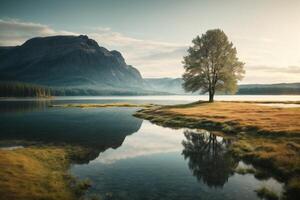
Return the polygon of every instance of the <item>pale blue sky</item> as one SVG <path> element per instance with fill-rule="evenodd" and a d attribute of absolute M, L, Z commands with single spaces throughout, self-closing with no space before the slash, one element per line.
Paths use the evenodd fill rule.
<path fill-rule="evenodd" d="M 296 0 L 207 0 L 160 0 L 144 1 L 140 0 L 74 1 L 66 1 L 24 0 L 20 1 L 12 0 L 6 1 L 0 0 L 0 45 L 15 45 L 20 44 L 30 37 L 63 34 L 86 34 L 97 41 L 100 45 L 110 49 L 116 49 L 122 52 L 128 63 L 139 69 L 144 77 L 180 77 L 183 71 L 181 61 L 187 47 L 195 36 L 204 33 L 207 29 L 222 28 L 237 48 L 240 59 L 246 63 L 247 73 L 243 83 L 300 82 L 300 1 Z"/>

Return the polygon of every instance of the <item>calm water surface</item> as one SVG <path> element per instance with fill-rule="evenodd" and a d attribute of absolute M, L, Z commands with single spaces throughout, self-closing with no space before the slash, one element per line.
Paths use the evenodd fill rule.
<path fill-rule="evenodd" d="M 237 167 L 251 167 L 233 157 L 226 149 L 232 144 L 231 140 L 216 136 L 204 130 L 176 129 L 165 128 L 152 124 L 148 121 L 131 116 L 139 108 L 92 108 L 88 109 L 72 108 L 49 108 L 50 104 L 75 103 L 103 103 L 120 102 L 172 104 L 189 102 L 192 100 L 180 99 L 161 99 L 154 97 L 131 99 L 127 99 L 79 98 L 60 98 L 49 101 L 15 100 L 0 100 L 0 140 L 3 147 L 7 148 L 10 141 L 20 140 L 81 145 L 94 148 L 93 153 L 80 164 L 74 164 L 69 171 L 74 175 L 82 179 L 89 178 L 93 184 L 86 196 L 97 194 L 104 199 L 136 200 L 145 199 L 185 199 L 189 200 L 200 199 L 258 199 L 254 190 L 264 186 L 280 194 L 284 185 L 271 178 L 264 180 L 258 180 L 252 174 L 240 175 L 234 172 Z"/>
<path fill-rule="evenodd" d="M 120 101 L 124 101 L 129 100 L 134 102 L 141 101 L 152 103 L 155 102 L 167 103 L 170 104 L 178 102 L 192 102 L 200 100 L 208 100 L 208 95 L 167 95 L 161 96 L 157 95 L 155 96 L 85 96 L 69 97 L 71 96 L 65 97 L 55 97 L 55 101 L 66 101 L 64 100 L 73 101 L 90 101 L 95 100 L 99 102 L 99 100 Z M 215 100 L 224 101 L 300 101 L 300 95 L 215 95 Z M 11 98 L 8 100 L 16 100 L 18 101 L 19 99 Z M 28 98 L 26 99 L 30 101 L 35 99 Z M 6 101 L 8 99 L 1 99 L 0 97 L 0 101 L 2 100 Z"/>

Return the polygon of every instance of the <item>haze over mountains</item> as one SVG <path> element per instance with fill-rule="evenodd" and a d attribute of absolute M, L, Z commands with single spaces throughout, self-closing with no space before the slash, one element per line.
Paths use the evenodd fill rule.
<path fill-rule="evenodd" d="M 135 90 L 143 90 L 144 82 L 139 71 L 135 68 L 127 64 L 119 51 L 110 51 L 105 48 L 98 45 L 97 42 L 85 36 L 81 35 L 79 36 L 58 36 L 33 38 L 25 42 L 23 45 L 14 47 L 2 47 L 0 50 L 0 80 L 25 82 L 48 86 L 61 87 L 72 87 L 89 88 L 103 90 L 122 90 L 126 91 Z"/>
<path fill-rule="evenodd" d="M 156 94 L 185 94 L 181 86 L 182 82 L 182 78 L 169 78 L 143 79 L 139 71 L 132 66 L 127 64 L 120 52 L 114 50 L 110 51 L 105 48 L 98 45 L 97 42 L 83 35 L 78 36 L 62 36 L 40 37 L 30 39 L 20 46 L 12 47 L 0 47 L 0 81 L 13 81 L 29 83 L 52 87 L 58 89 L 63 88 L 69 90 L 77 90 L 74 94 L 83 95 L 133 94 L 131 95 Z M 286 84 L 284 85 L 274 85 L 271 87 L 264 85 L 244 85 L 240 87 L 239 94 L 265 94 L 271 91 L 272 94 L 289 93 L 300 93 L 300 84 Z"/>
<path fill-rule="evenodd" d="M 284 94 L 300 94 L 300 83 L 279 83 L 277 84 L 249 84 L 239 85 L 238 88 L 237 94 L 254 95 L 257 94 L 257 95 L 261 94 L 262 95 L 267 94 L 271 95 Z M 149 85 L 150 85 L 152 90 L 166 92 L 168 92 L 176 94 L 187 94 L 183 89 L 181 85 L 182 85 L 183 81 L 181 78 L 157 78 L 153 79 L 145 79 Z M 224 93 L 218 92 L 218 94 L 222 94 Z"/>

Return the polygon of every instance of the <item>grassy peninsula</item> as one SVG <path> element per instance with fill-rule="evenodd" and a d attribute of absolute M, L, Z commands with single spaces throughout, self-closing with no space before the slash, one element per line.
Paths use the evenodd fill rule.
<path fill-rule="evenodd" d="M 287 108 L 264 106 L 256 102 L 216 102 L 212 103 L 202 102 L 196 102 L 190 104 L 154 107 L 143 109 L 135 113 L 135 116 L 145 119 L 162 126 L 177 128 L 187 127 L 188 128 L 202 128 L 213 131 L 221 131 L 235 138 L 229 150 L 236 156 L 247 162 L 247 161 L 262 169 L 279 180 L 286 182 L 286 196 L 292 196 L 299 195 L 300 189 L 300 107 Z M 300 102 L 293 102 L 297 104 Z"/>

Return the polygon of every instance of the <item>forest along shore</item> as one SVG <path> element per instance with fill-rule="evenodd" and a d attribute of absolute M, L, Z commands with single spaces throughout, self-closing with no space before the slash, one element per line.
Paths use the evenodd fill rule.
<path fill-rule="evenodd" d="M 263 106 L 256 102 L 217 102 L 213 103 L 201 102 L 170 106 L 164 106 L 147 108 L 137 111 L 134 115 L 141 118 L 146 119 L 156 124 L 167 127 L 180 128 L 184 127 L 189 128 L 203 128 L 209 130 L 222 131 L 223 133 L 232 135 L 237 138 L 231 146 L 230 151 L 236 156 L 245 161 L 249 161 L 253 164 L 264 169 L 280 180 L 286 182 L 286 195 L 293 197 L 299 196 L 300 185 L 300 107 L 286 108 Z M 297 105 L 300 102 L 292 102 Z"/>

